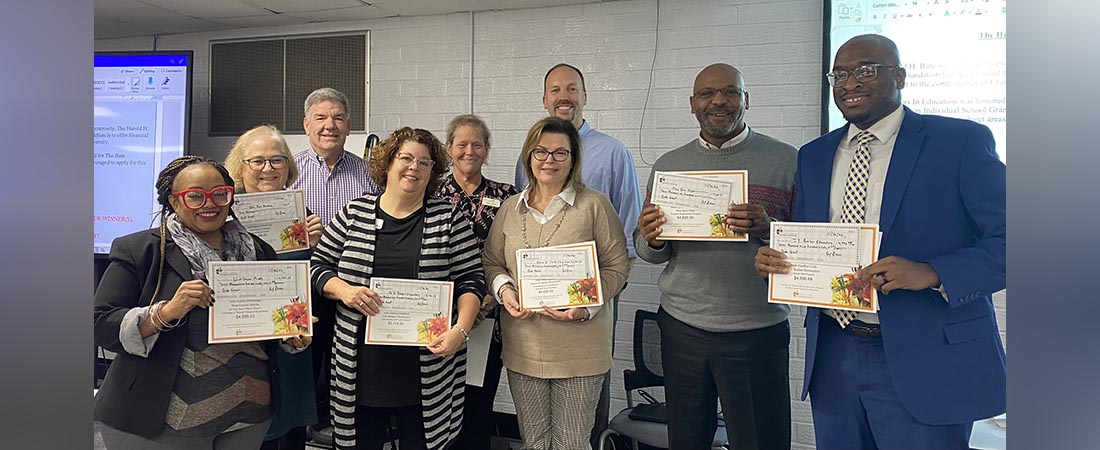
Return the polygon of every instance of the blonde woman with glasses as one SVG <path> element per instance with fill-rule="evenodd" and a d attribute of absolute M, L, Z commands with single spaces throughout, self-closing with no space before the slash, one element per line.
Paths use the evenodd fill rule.
<path fill-rule="evenodd" d="M 612 304 L 560 310 L 549 309 L 522 309 L 516 286 L 516 250 L 595 241 L 603 299 L 614 298 L 625 286 L 630 266 L 623 227 L 609 199 L 601 193 L 585 187 L 581 179 L 581 140 L 572 123 L 555 117 L 548 117 L 536 123 L 528 132 L 520 159 L 530 183 L 526 189 L 501 205 L 486 242 L 483 257 L 487 280 L 508 314 L 502 314 L 503 359 L 525 449 L 538 450 L 575 450 L 591 448 L 589 438 L 605 375 L 612 367 Z"/>

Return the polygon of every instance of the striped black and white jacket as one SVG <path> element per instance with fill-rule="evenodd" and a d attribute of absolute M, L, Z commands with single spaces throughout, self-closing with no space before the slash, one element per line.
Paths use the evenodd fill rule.
<path fill-rule="evenodd" d="M 486 291 L 478 243 L 470 223 L 459 210 L 445 200 L 429 197 L 426 201 L 425 224 L 417 278 L 425 280 L 451 281 L 455 283 L 453 308 L 457 312 L 457 298 L 470 291 L 482 300 Z M 336 276 L 351 284 L 369 286 L 375 252 L 377 196 L 368 194 L 347 204 L 327 226 L 311 260 L 311 281 L 319 293 L 329 279 Z M 419 352 L 420 359 L 422 416 L 428 450 L 444 449 L 461 430 L 466 368 L 466 348 L 449 357 L 438 357 L 422 347 Z M 364 338 L 364 315 L 337 302 L 337 308 L 330 377 L 331 409 L 336 449 L 355 449 L 355 413 L 357 402 L 357 353 Z"/>

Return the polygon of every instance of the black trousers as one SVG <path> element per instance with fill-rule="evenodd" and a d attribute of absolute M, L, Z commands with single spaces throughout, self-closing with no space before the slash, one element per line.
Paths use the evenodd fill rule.
<path fill-rule="evenodd" d="M 389 442 L 391 436 L 387 432 L 392 420 L 397 423 L 395 432 L 401 450 L 423 450 L 427 448 L 423 424 L 422 406 L 418 405 L 402 407 L 372 407 L 356 405 L 356 450 L 382 450 L 385 443 Z"/>
<path fill-rule="evenodd" d="M 329 397 L 330 387 L 329 383 L 332 346 L 334 338 L 335 310 L 335 302 L 321 296 L 315 290 L 312 297 L 319 300 L 314 302 L 314 315 L 320 319 L 314 326 L 313 341 L 311 345 L 313 349 L 313 368 L 316 408 L 318 423 L 312 427 L 315 429 L 323 429 L 330 426 L 330 401 Z"/>
<path fill-rule="evenodd" d="M 613 369 L 605 374 L 602 388 L 595 415 L 595 421 L 591 431 L 590 442 L 593 449 L 599 448 L 599 437 L 602 433 L 608 427 L 610 415 L 610 385 Z M 620 294 L 612 299 L 612 350 L 614 351 L 615 336 L 617 327 Z"/>
<path fill-rule="evenodd" d="M 465 399 L 462 429 L 451 448 L 455 450 L 489 450 L 491 437 L 495 429 L 493 410 L 494 402 L 499 384 L 503 365 L 501 357 L 502 343 L 495 340 L 490 341 L 487 364 L 483 386 L 479 387 L 469 385 L 465 386 Z"/>
<path fill-rule="evenodd" d="M 275 439 L 264 441 L 259 450 L 304 450 L 306 447 L 306 442 L 307 438 L 306 427 L 291 428 L 285 435 Z"/>
<path fill-rule="evenodd" d="M 787 450 L 791 448 L 791 422 L 789 378 L 789 352 L 790 330 L 788 320 L 766 328 L 738 332 L 718 333 L 708 332 L 683 323 L 659 309 L 658 321 L 661 331 L 661 348 L 669 422 L 668 426 L 670 450 L 698 450 L 710 448 L 717 426 L 716 416 L 717 400 L 721 401 L 730 448 L 734 450 Z"/>

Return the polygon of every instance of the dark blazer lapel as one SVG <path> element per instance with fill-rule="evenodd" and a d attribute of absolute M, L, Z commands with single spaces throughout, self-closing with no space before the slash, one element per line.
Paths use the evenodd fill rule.
<path fill-rule="evenodd" d="M 848 131 L 848 124 L 825 135 L 820 144 L 823 148 L 819 151 L 807 153 L 807 162 L 802 165 L 801 169 L 813 168 L 813 172 L 806 174 L 807 192 L 800 192 L 796 195 L 807 195 L 807 201 L 803 204 L 808 205 L 806 220 L 813 222 L 829 222 L 829 212 L 834 161 L 839 144 Z"/>
<path fill-rule="evenodd" d="M 191 268 L 190 263 L 174 243 L 170 234 L 166 236 L 165 253 L 165 260 L 168 266 L 178 273 L 183 280 L 190 280 L 194 278 Z M 159 239 L 160 235 L 160 229 L 153 230 L 153 235 Z"/>
<path fill-rule="evenodd" d="M 905 107 L 905 115 L 896 139 L 884 185 L 880 213 L 879 225 L 884 237 L 888 235 L 892 224 L 897 215 L 900 204 L 923 146 L 925 136 L 923 132 L 923 120 L 921 116 Z"/>

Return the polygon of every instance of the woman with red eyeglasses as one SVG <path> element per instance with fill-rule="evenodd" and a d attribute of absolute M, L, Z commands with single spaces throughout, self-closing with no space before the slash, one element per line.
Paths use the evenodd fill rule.
<path fill-rule="evenodd" d="M 278 345 L 293 354 L 306 346 L 299 337 L 286 342 L 273 341 L 219 344 L 207 344 L 208 318 L 206 310 L 216 299 L 206 281 L 206 268 L 209 261 L 247 261 L 275 259 L 275 251 L 259 238 L 247 232 L 238 221 L 228 221 L 234 196 L 233 179 L 220 163 L 197 156 L 184 156 L 169 163 L 161 172 L 155 186 L 160 206 L 160 227 L 117 238 L 111 247 L 110 262 L 94 295 L 94 333 L 96 344 L 117 354 L 96 397 L 94 415 L 107 449 L 258 449 L 271 423 L 273 396 L 272 355 Z"/>

